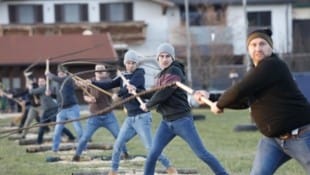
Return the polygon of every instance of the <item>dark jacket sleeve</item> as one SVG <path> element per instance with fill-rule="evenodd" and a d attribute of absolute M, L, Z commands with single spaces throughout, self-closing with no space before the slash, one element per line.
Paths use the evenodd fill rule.
<path fill-rule="evenodd" d="M 45 93 L 45 87 L 40 87 L 30 90 L 30 92 L 29 93 L 33 95 L 41 95 Z"/>
<path fill-rule="evenodd" d="M 111 80 L 109 79 L 110 80 L 98 81 L 92 81 L 92 85 L 93 83 L 94 85 L 99 87 L 103 89 L 108 89 L 106 90 L 111 89 L 116 87 L 120 87 L 121 85 L 121 81 L 120 77 L 116 77 L 116 78 Z"/>

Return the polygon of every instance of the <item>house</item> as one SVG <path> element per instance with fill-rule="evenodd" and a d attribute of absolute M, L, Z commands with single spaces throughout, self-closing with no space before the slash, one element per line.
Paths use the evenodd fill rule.
<path fill-rule="evenodd" d="M 308 35 L 304 26 L 308 26 L 309 16 L 309 0 L 246 0 L 246 6 L 243 0 L 188 0 L 189 6 L 189 26 L 191 64 L 187 64 L 187 32 L 185 22 L 185 0 L 90 0 L 86 1 L 78 0 L 61 0 L 57 1 L 49 0 L 28 0 L 22 1 L 14 0 L 0 1 L 0 36 L 15 35 L 25 35 L 29 36 L 42 35 L 93 34 L 110 33 L 113 42 L 113 46 L 121 60 L 124 53 L 128 48 L 137 50 L 145 60 L 148 77 L 146 86 L 152 86 L 153 76 L 159 71 L 154 58 L 156 47 L 162 42 L 170 42 L 175 46 L 178 58 L 188 65 L 187 70 L 191 72 L 193 87 L 213 87 L 221 89 L 227 88 L 231 83 L 228 74 L 232 69 L 237 71 L 242 76 L 249 61 L 246 52 L 245 42 L 247 33 L 253 29 L 269 27 L 273 30 L 274 49 L 282 55 L 290 55 L 295 52 L 307 52 L 310 46 L 304 43 L 309 41 L 302 40 L 296 41 L 297 33 L 302 32 L 304 37 Z M 296 47 L 296 43 L 301 43 L 302 47 Z"/>
<path fill-rule="evenodd" d="M 109 0 L 104 1 L 98 0 L 78 1 L 64 0 L 60 1 L 46 0 L 27 0 L 23 1 L 13 0 L 8 1 L 0 1 L 0 36 L 22 35 L 27 36 L 34 36 L 38 35 L 45 36 L 62 36 L 74 34 L 79 35 L 85 34 L 90 35 L 96 35 L 109 32 L 113 42 L 113 47 L 121 59 L 126 49 L 131 48 L 136 50 L 146 57 L 154 56 L 156 46 L 163 41 L 165 41 L 167 36 L 165 24 L 166 19 L 165 14 L 167 8 L 173 6 L 173 3 L 163 0 Z M 152 75 L 158 73 L 158 68 L 149 70 Z M 146 64 L 157 65 L 152 61 L 146 61 Z M 153 83 L 151 79 L 147 78 L 149 84 Z M 11 82 L 14 80 L 9 78 Z"/>
<path fill-rule="evenodd" d="M 56 73 L 57 64 L 62 64 L 65 62 L 70 72 L 77 72 L 83 70 L 90 70 L 94 68 L 94 64 L 84 64 L 82 69 L 80 64 L 69 64 L 69 61 L 78 61 L 87 60 L 95 62 L 107 62 L 112 63 L 117 62 L 117 55 L 113 47 L 110 36 L 107 32 L 106 34 L 101 34 L 88 36 L 71 34 L 72 35 L 61 35 L 63 36 L 53 35 L 46 36 L 38 35 L 33 36 L 13 35 L 4 36 L 0 37 L 0 75 L 3 85 L 10 89 L 14 89 L 23 88 L 25 85 L 24 73 L 31 72 L 35 77 L 44 76 L 44 72 L 46 68 L 46 59 L 49 59 L 50 63 L 50 71 Z"/>

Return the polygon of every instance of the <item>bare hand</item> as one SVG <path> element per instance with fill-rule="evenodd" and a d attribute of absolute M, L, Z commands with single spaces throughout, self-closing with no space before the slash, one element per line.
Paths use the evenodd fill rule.
<path fill-rule="evenodd" d="M 195 90 L 193 97 L 194 95 L 194 98 L 200 105 L 206 103 L 202 100 L 202 96 L 203 97 L 207 99 L 209 98 L 209 93 L 207 91 L 203 90 L 197 90 L 196 92 Z"/>
<path fill-rule="evenodd" d="M 211 112 L 213 112 L 215 114 L 219 114 L 224 112 L 224 110 L 219 108 L 218 109 L 217 102 L 216 102 L 212 103 L 212 105 L 210 107 Z"/>
<path fill-rule="evenodd" d="M 127 86 L 126 86 L 129 93 L 135 95 L 136 93 L 136 87 L 135 86 L 128 83 Z"/>
<path fill-rule="evenodd" d="M 146 103 L 142 103 L 140 106 L 140 107 L 142 110 L 147 112 L 148 111 L 149 111 L 146 106 Z"/>
<path fill-rule="evenodd" d="M 84 96 L 84 100 L 89 103 L 95 103 L 96 102 L 96 98 L 92 96 Z"/>
<path fill-rule="evenodd" d="M 45 94 L 46 96 L 50 96 L 51 94 L 51 90 L 46 89 Z"/>

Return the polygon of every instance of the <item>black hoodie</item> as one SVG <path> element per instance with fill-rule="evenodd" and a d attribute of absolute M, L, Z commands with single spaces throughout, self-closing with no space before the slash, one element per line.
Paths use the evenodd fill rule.
<path fill-rule="evenodd" d="M 146 104 L 147 108 L 150 108 L 157 105 L 157 111 L 162 115 L 164 120 L 171 121 L 175 120 L 179 118 L 191 115 L 191 109 L 187 99 L 187 93 L 183 90 L 174 86 L 171 86 L 156 92 Z M 184 65 L 177 61 L 174 61 L 170 66 L 164 69 L 159 73 L 156 85 L 159 86 L 165 85 L 171 83 L 178 81 L 185 83 L 186 80 L 184 68 Z"/>

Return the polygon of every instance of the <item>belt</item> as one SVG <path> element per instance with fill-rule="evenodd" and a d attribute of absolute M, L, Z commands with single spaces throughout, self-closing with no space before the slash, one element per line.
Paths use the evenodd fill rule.
<path fill-rule="evenodd" d="M 278 137 L 281 140 L 287 140 L 292 138 L 296 138 L 299 134 L 300 135 L 306 131 L 310 130 L 310 124 L 308 124 L 306 125 L 301 127 L 293 130 L 290 132 L 283 134 Z"/>

